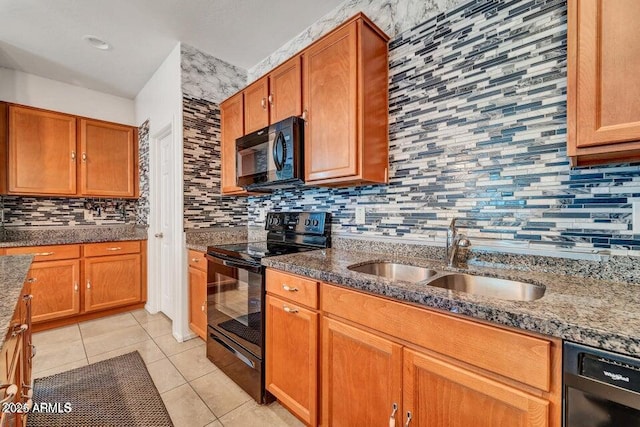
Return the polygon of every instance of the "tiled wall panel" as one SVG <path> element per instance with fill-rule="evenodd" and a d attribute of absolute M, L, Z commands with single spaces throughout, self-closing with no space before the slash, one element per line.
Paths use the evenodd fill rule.
<path fill-rule="evenodd" d="M 444 229 L 451 218 L 462 217 L 460 225 L 470 237 L 513 240 L 556 247 L 640 249 L 640 236 L 632 235 L 630 198 L 640 197 L 640 164 L 571 169 L 566 153 L 566 2 L 561 0 L 532 1 L 478 0 L 462 4 L 398 35 L 390 42 L 390 184 L 338 189 L 309 189 L 277 192 L 269 196 L 249 198 L 249 225 L 259 225 L 264 211 L 316 209 L 333 212 L 334 231 L 369 236 L 408 237 L 427 240 L 444 237 Z M 355 225 L 355 207 L 366 208 L 366 224 Z"/>

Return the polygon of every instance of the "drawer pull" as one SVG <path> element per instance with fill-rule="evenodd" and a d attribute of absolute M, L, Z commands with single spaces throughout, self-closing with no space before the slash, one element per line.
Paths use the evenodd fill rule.
<path fill-rule="evenodd" d="M 282 288 L 284 291 L 291 292 L 298 292 L 299 290 L 299 289 L 295 287 L 291 287 L 285 284 L 282 284 Z"/>
<path fill-rule="evenodd" d="M 30 284 L 37 282 L 37 278 L 34 277 L 32 278 L 27 279 L 27 283 L 31 283 Z"/>
<path fill-rule="evenodd" d="M 91 289 L 91 285 L 90 281 L 87 281 L 87 286 L 86 284 L 87 288 L 87 289 Z"/>
<path fill-rule="evenodd" d="M 78 283 L 74 283 L 74 291 L 77 292 L 78 292 L 79 289 L 78 284 Z"/>
<path fill-rule="evenodd" d="M 3 403 L 11 402 L 17 394 L 18 393 L 18 389 L 17 385 L 13 384 L 3 384 L 0 388 L 1 389 L 6 389 L 6 395 L 4 399 L 0 400 L 0 404 L 5 404 Z"/>
<path fill-rule="evenodd" d="M 55 252 L 38 252 L 40 253 L 35 253 L 34 256 L 51 256 L 55 254 Z"/>
<path fill-rule="evenodd" d="M 200 259 L 198 258 L 192 258 L 191 261 L 195 263 L 201 262 L 200 261 Z"/>
<path fill-rule="evenodd" d="M 23 299 L 25 302 L 29 301 L 33 299 L 33 295 L 31 294 L 25 294 L 27 295 L 23 295 Z"/>
<path fill-rule="evenodd" d="M 108 251 L 118 251 L 122 249 L 121 247 L 110 247 L 105 249 Z"/>
<path fill-rule="evenodd" d="M 394 402 L 392 406 L 392 412 L 390 416 L 389 423 L 389 427 L 395 427 L 396 425 L 396 423 L 395 416 L 398 410 L 398 406 L 397 403 Z"/>
<path fill-rule="evenodd" d="M 409 427 L 410 423 L 412 419 L 412 415 L 410 411 L 407 411 L 407 419 L 405 425 L 405 427 Z"/>
<path fill-rule="evenodd" d="M 15 326 L 13 331 L 12 334 L 13 337 L 20 335 L 27 331 L 29 328 L 30 327 L 26 324 L 20 324 L 22 325 Z"/>
<path fill-rule="evenodd" d="M 293 314 L 298 313 L 299 310 L 295 308 L 291 308 L 285 305 L 283 306 L 283 310 L 287 313 Z"/>

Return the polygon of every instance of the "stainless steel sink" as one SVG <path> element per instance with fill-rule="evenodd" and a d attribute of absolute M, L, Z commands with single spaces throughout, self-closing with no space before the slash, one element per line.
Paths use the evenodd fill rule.
<path fill-rule="evenodd" d="M 438 274 L 438 272 L 426 268 L 391 262 L 370 262 L 364 264 L 349 266 L 348 269 L 358 272 L 384 277 L 393 280 L 398 280 L 410 282 L 418 282 L 426 280 L 433 277 Z"/>
<path fill-rule="evenodd" d="M 438 277 L 427 283 L 427 285 L 453 290 L 466 292 L 472 294 L 497 298 L 505 300 L 524 301 L 533 301 L 539 299 L 544 295 L 546 288 L 542 286 L 521 282 L 503 279 L 459 273 L 457 274 L 449 274 Z"/>

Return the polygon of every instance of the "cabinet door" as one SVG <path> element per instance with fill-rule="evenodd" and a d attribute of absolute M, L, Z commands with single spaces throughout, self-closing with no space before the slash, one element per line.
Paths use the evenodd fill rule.
<path fill-rule="evenodd" d="M 244 109 L 243 93 L 238 93 L 221 104 L 221 190 L 222 194 L 238 194 L 245 191 L 236 185 L 236 153 L 235 140 L 244 135 L 244 122 L 243 107 Z"/>
<path fill-rule="evenodd" d="M 80 260 L 72 259 L 55 261 L 39 262 L 33 263 L 28 276 L 31 284 L 31 292 L 33 296 L 31 305 L 33 322 L 37 322 L 70 316 L 79 313 L 80 307 L 79 285 L 80 281 Z"/>
<path fill-rule="evenodd" d="M 357 98 L 357 50 L 356 23 L 354 22 L 313 45 L 303 56 L 303 96 L 307 119 L 305 131 L 305 175 L 307 181 L 322 180 L 358 174 L 357 131 L 357 118 L 356 114 Z"/>
<path fill-rule="evenodd" d="M 84 264 L 85 287 L 84 300 L 84 310 L 88 312 L 137 303 L 141 301 L 141 261 L 140 254 L 108 256 L 85 259 Z"/>
<path fill-rule="evenodd" d="M 640 86 L 637 81 L 640 70 L 640 32 L 638 28 L 637 18 L 640 14 L 640 2 L 633 0 L 606 1 L 602 0 L 575 0 L 568 5 L 576 11 L 568 15 L 577 18 L 577 24 L 571 21 L 569 25 L 577 31 L 577 88 L 572 88 L 577 98 L 577 135 L 576 146 L 583 147 L 640 140 Z M 571 97 L 569 97 L 569 108 L 571 109 Z"/>
<path fill-rule="evenodd" d="M 256 131 L 269 125 L 268 96 L 268 79 L 266 76 L 253 83 L 244 90 L 244 130 L 246 134 Z"/>
<path fill-rule="evenodd" d="M 318 313 L 268 295 L 266 299 L 266 365 L 265 369 L 266 383 L 266 388 L 300 418 L 311 425 L 317 425 L 317 363 Z"/>
<path fill-rule="evenodd" d="M 269 74 L 269 109 L 270 123 L 274 123 L 292 116 L 300 116 L 302 106 L 301 102 L 302 94 L 301 67 L 301 58 L 297 56 L 281 65 Z"/>
<path fill-rule="evenodd" d="M 189 305 L 190 309 L 189 314 L 189 325 L 192 330 L 199 335 L 202 339 L 206 340 L 207 318 L 207 272 L 192 267 L 188 267 L 189 283 L 189 297 L 190 301 Z"/>
<path fill-rule="evenodd" d="M 409 425 L 437 427 L 538 427 L 549 426 L 549 402 L 475 373 L 469 372 L 453 364 L 404 348 L 403 402 L 404 410 L 402 422 L 406 422 L 407 412 L 411 413 L 412 421 Z"/>
<path fill-rule="evenodd" d="M 393 424 L 401 426 L 402 347 L 388 340 L 328 318 L 324 317 L 322 335 L 322 424 L 329 426 L 372 426 L 389 425 L 394 403 L 399 407 Z"/>
<path fill-rule="evenodd" d="M 76 120 L 73 116 L 34 109 L 10 106 L 9 110 L 8 179 L 8 192 L 16 194 L 27 194 L 76 195 Z"/>
<path fill-rule="evenodd" d="M 137 136 L 134 128 L 126 126 L 84 119 L 80 119 L 81 172 L 80 189 L 82 195 L 95 196 L 135 197 L 137 186 Z"/>

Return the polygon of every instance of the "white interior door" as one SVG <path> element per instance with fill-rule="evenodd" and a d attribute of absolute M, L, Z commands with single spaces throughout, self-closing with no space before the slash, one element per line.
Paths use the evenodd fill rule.
<path fill-rule="evenodd" d="M 159 203 L 160 209 L 158 213 L 159 219 L 159 229 L 162 236 L 160 240 L 160 258 L 162 261 L 159 267 L 160 276 L 159 280 L 160 284 L 160 310 L 170 318 L 173 319 L 175 310 L 174 283 L 172 279 L 172 270 L 170 260 L 172 255 L 173 245 L 176 245 L 176 237 L 172 231 L 172 214 L 174 211 L 174 203 L 172 167 L 173 134 L 169 128 L 169 131 L 161 135 L 158 141 L 159 155 Z"/>

